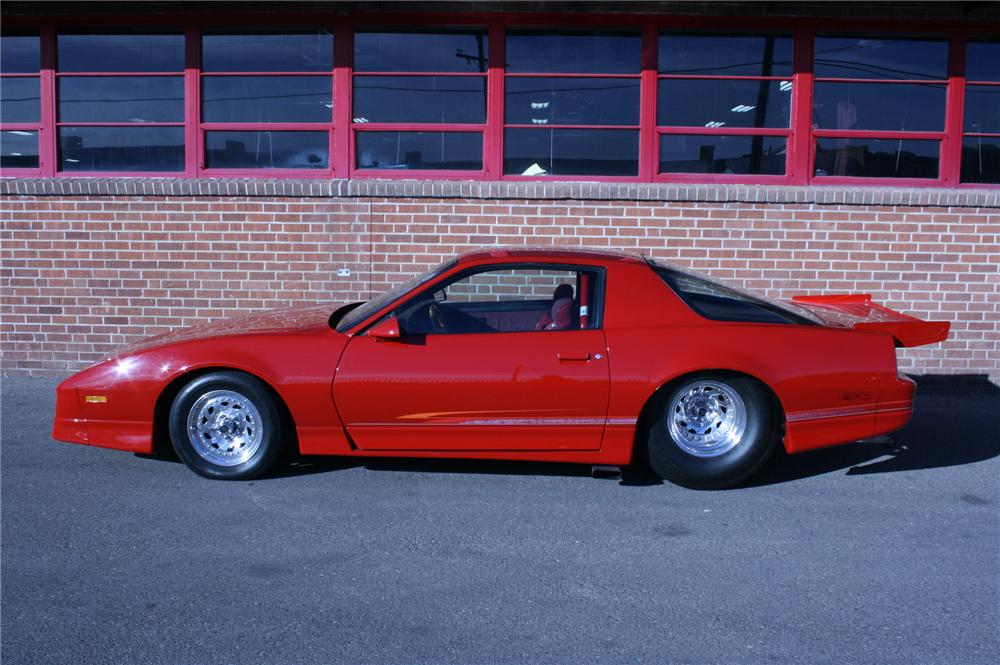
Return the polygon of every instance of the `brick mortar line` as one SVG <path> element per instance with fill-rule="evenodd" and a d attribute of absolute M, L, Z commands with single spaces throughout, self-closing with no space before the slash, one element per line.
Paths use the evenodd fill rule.
<path fill-rule="evenodd" d="M 710 184 L 693 185 L 658 183 L 553 182 L 419 180 L 270 179 L 232 178 L 227 179 L 137 178 L 114 177 L 110 178 L 0 178 L 0 195 L 13 196 L 69 197 L 92 196 L 213 197 L 384 198 L 490 200 L 556 200 L 786 204 L 911 206 L 1000 208 L 1000 189 L 961 189 L 811 186 L 803 187 L 766 185 Z"/>

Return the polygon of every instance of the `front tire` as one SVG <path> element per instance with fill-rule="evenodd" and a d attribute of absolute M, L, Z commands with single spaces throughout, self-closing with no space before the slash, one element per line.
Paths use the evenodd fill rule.
<path fill-rule="evenodd" d="M 174 399 L 169 416 L 169 429 L 171 441 L 178 456 L 191 470 L 204 477 L 214 479 L 248 479 L 256 477 L 271 468 L 281 455 L 285 431 L 284 418 L 264 384 L 250 374 L 234 371 L 218 371 L 198 377 L 183 387 Z"/>
<path fill-rule="evenodd" d="M 650 406 L 646 436 L 646 457 L 651 469 L 663 479 L 694 489 L 720 489 L 738 485 L 760 469 L 774 450 L 777 438 L 777 419 L 771 397 L 763 385 L 752 378 L 706 373 L 686 378 L 655 396 Z"/>

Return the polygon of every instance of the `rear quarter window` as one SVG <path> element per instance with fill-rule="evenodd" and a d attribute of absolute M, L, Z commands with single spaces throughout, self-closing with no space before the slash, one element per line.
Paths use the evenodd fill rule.
<path fill-rule="evenodd" d="M 793 324 L 813 324 L 810 320 L 793 312 L 784 309 L 777 305 L 705 279 L 670 268 L 656 267 L 655 271 L 667 285 L 673 291 L 694 311 L 705 318 L 718 321 Z"/>

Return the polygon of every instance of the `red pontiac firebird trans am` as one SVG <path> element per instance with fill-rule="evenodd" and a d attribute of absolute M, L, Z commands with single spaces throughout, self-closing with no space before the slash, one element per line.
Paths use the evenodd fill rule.
<path fill-rule="evenodd" d="M 195 473 L 216 479 L 247 479 L 267 471 L 288 451 L 317 455 L 507 459 L 619 465 L 641 460 L 663 479 L 694 488 L 722 488 L 741 483 L 759 469 L 779 442 L 790 454 L 868 438 L 902 428 L 911 416 L 915 384 L 897 372 L 895 347 L 929 344 L 947 339 L 949 323 L 920 320 L 873 303 L 869 295 L 800 296 L 786 302 L 768 300 L 642 256 L 581 250 L 528 248 L 475 251 L 448 261 L 430 272 L 364 303 L 262 312 L 151 337 L 67 379 L 58 388 L 53 437 L 59 440 L 149 454 L 168 443 Z"/>

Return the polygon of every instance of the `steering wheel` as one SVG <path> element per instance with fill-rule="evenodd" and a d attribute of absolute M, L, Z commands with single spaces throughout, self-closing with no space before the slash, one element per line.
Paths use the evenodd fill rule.
<path fill-rule="evenodd" d="M 447 331 L 445 320 L 440 308 L 436 303 L 432 303 L 428 309 L 428 313 L 432 326 L 436 332 L 443 333 Z"/>

